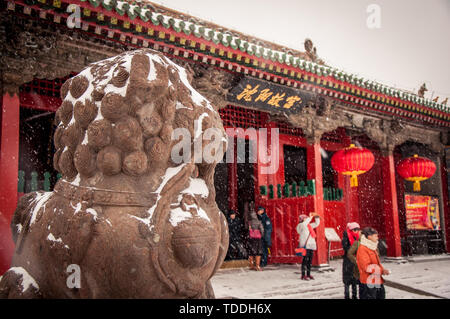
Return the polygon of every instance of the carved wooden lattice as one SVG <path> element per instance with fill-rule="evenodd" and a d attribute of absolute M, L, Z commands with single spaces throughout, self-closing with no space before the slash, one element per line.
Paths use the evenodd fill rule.
<path fill-rule="evenodd" d="M 243 108 L 236 106 L 230 106 L 230 105 L 226 107 L 219 110 L 219 111 L 224 127 L 232 127 L 249 128 L 253 128 L 257 129 L 260 128 L 265 127 L 265 123 L 268 116 L 267 113 L 262 112 Z"/>
<path fill-rule="evenodd" d="M 57 78 L 53 80 L 41 79 L 32 79 L 34 80 L 25 84 L 20 87 L 20 93 L 25 93 L 36 94 L 53 97 L 60 97 L 60 93 L 61 85 L 68 79 L 77 74 L 73 72 L 71 75 L 61 78 Z"/>

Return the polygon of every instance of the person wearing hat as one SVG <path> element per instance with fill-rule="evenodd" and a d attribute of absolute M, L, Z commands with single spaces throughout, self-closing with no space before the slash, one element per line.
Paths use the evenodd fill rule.
<path fill-rule="evenodd" d="M 311 265 L 314 251 L 317 250 L 316 238 L 316 234 L 314 230 L 320 223 L 320 216 L 316 213 L 312 212 L 309 216 L 303 215 L 299 215 L 299 223 L 296 228 L 296 230 L 299 235 L 299 246 L 306 248 L 306 254 L 303 258 L 302 263 L 302 275 L 301 280 L 311 280 L 315 278 L 310 274 L 311 270 Z M 311 222 L 314 217 L 314 222 Z"/>
<path fill-rule="evenodd" d="M 355 268 L 357 267 L 350 259 L 347 255 L 349 250 L 355 242 L 358 242 L 361 230 L 359 224 L 355 222 L 352 222 L 347 224 L 346 230 L 344 232 L 342 238 L 342 247 L 344 251 L 342 273 L 343 277 L 344 289 L 344 299 L 350 299 L 350 285 L 352 288 L 352 299 L 357 299 L 357 289 L 358 279 L 354 275 Z"/>
<path fill-rule="evenodd" d="M 257 216 L 258 218 L 262 223 L 264 230 L 264 235 L 262 238 L 262 250 L 263 252 L 260 265 L 261 267 L 265 267 L 267 264 L 268 256 L 269 252 L 269 248 L 271 248 L 271 243 L 272 225 L 271 221 L 266 212 L 265 208 L 261 206 L 259 206 L 257 212 Z"/>
<path fill-rule="evenodd" d="M 360 299 L 385 299 L 385 292 L 383 275 L 387 275 L 391 272 L 384 268 L 381 264 L 377 247 L 378 247 L 378 233 L 375 229 L 368 227 L 363 229 L 361 236 L 360 244 L 356 256 L 356 261 L 358 266 L 361 285 L 362 290 L 360 295 Z"/>
<path fill-rule="evenodd" d="M 353 243 L 347 252 L 346 256 L 351 262 L 354 265 L 353 270 L 353 276 L 354 280 L 358 285 L 358 289 L 359 297 L 361 300 L 362 292 L 362 286 L 360 281 L 359 280 L 359 271 L 356 258 L 358 248 L 359 248 L 361 237 L 361 231 L 359 231 L 359 239 L 354 241 Z"/>

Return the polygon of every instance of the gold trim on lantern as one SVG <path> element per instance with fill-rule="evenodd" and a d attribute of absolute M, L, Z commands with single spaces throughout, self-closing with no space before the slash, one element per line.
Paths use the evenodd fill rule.
<path fill-rule="evenodd" d="M 343 175 L 350 176 L 350 186 L 353 187 L 357 187 L 358 185 L 358 181 L 357 176 L 366 172 L 367 171 L 361 170 L 363 171 L 358 171 L 342 172 Z"/>

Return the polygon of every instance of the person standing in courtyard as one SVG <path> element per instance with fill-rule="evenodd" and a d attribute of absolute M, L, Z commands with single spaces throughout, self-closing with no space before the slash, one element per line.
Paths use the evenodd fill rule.
<path fill-rule="evenodd" d="M 378 232 L 374 229 L 370 227 L 366 227 L 362 232 L 360 243 L 357 253 L 356 259 L 359 271 L 361 286 L 362 289 L 360 299 L 385 299 L 385 292 L 383 275 L 388 275 L 390 272 L 381 265 L 378 250 Z"/>
<path fill-rule="evenodd" d="M 360 244 L 362 231 L 360 231 L 359 239 L 354 241 L 354 242 L 350 248 L 347 253 L 347 257 L 353 264 L 354 265 L 353 270 L 353 277 L 358 286 L 358 291 L 359 297 L 361 300 L 362 292 L 362 286 L 360 280 L 359 271 L 356 258 L 358 249 Z"/>
<path fill-rule="evenodd" d="M 263 253 L 262 248 L 262 238 L 264 235 L 264 228 L 261 222 L 258 218 L 256 212 L 252 209 L 250 212 L 249 228 L 249 232 L 248 249 L 250 269 L 259 271 L 263 270 L 260 267 L 261 257 Z"/>
<path fill-rule="evenodd" d="M 261 260 L 261 267 L 265 267 L 267 265 L 269 250 L 271 246 L 271 245 L 272 223 L 266 212 L 264 207 L 260 206 L 259 206 L 257 211 L 258 217 L 262 224 L 264 229 L 264 235 L 262 238 L 262 250 L 263 252 Z"/>
<path fill-rule="evenodd" d="M 344 251 L 342 271 L 344 287 L 344 299 L 350 299 L 350 285 L 352 289 L 352 299 L 357 299 L 357 288 L 358 280 L 354 276 L 356 264 L 356 258 L 354 264 L 351 259 L 347 256 L 348 252 L 354 243 L 358 242 L 360 234 L 360 227 L 358 223 L 352 222 L 353 223 L 348 223 L 346 229 L 343 234 L 342 239 L 342 247 Z"/>
<path fill-rule="evenodd" d="M 227 259 L 231 259 L 231 260 L 240 258 L 244 258 L 242 251 L 243 249 L 241 240 L 242 228 L 242 223 L 240 218 L 236 216 L 236 212 L 234 210 L 230 210 L 228 218 L 227 218 L 229 230 L 229 246 L 227 254 Z"/>
<path fill-rule="evenodd" d="M 301 280 L 312 280 L 315 278 L 311 274 L 311 265 L 314 252 L 317 248 L 316 239 L 316 234 L 314 228 L 318 227 L 320 223 L 320 218 L 318 214 L 312 211 L 309 216 L 305 215 L 300 215 L 299 219 L 299 223 L 296 228 L 297 232 L 299 235 L 299 247 L 306 249 L 306 254 L 303 258 L 301 267 L 302 273 Z M 315 222 L 311 222 L 313 218 Z"/>

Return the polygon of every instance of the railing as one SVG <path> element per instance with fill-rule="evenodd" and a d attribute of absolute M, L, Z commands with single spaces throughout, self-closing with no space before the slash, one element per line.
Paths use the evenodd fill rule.
<path fill-rule="evenodd" d="M 323 190 L 323 199 L 326 201 L 341 201 L 343 198 L 343 189 L 330 187 L 324 187 Z"/>
<path fill-rule="evenodd" d="M 264 199 L 259 202 L 265 209 L 272 222 L 273 231 L 272 232 L 272 245 L 270 259 L 270 263 L 296 263 L 301 262 L 301 258 L 296 256 L 294 250 L 298 245 L 298 240 L 299 236 L 296 230 L 298 223 L 298 215 L 307 213 L 307 205 L 308 197 L 288 197 L 290 198 L 270 199 Z"/>
<path fill-rule="evenodd" d="M 299 197 L 303 197 L 316 194 L 315 184 L 315 180 L 307 180 L 306 186 L 304 181 L 300 181 L 298 185 L 296 182 L 289 184 L 288 183 L 283 185 L 279 184 L 276 185 L 276 192 L 277 198 L 286 198 Z M 275 199 L 274 189 L 274 185 L 271 184 L 267 186 L 265 185 L 260 186 L 260 194 L 263 196 L 268 196 L 268 199 Z"/>
<path fill-rule="evenodd" d="M 52 173 L 48 172 L 44 172 L 40 177 L 36 171 L 32 171 L 30 175 L 30 179 L 26 179 L 25 172 L 26 171 L 20 170 L 18 172 L 18 193 L 24 193 L 36 191 L 41 190 L 47 191 L 51 191 L 51 181 Z M 56 176 L 56 180 L 59 180 L 62 176 L 59 172 Z"/>

